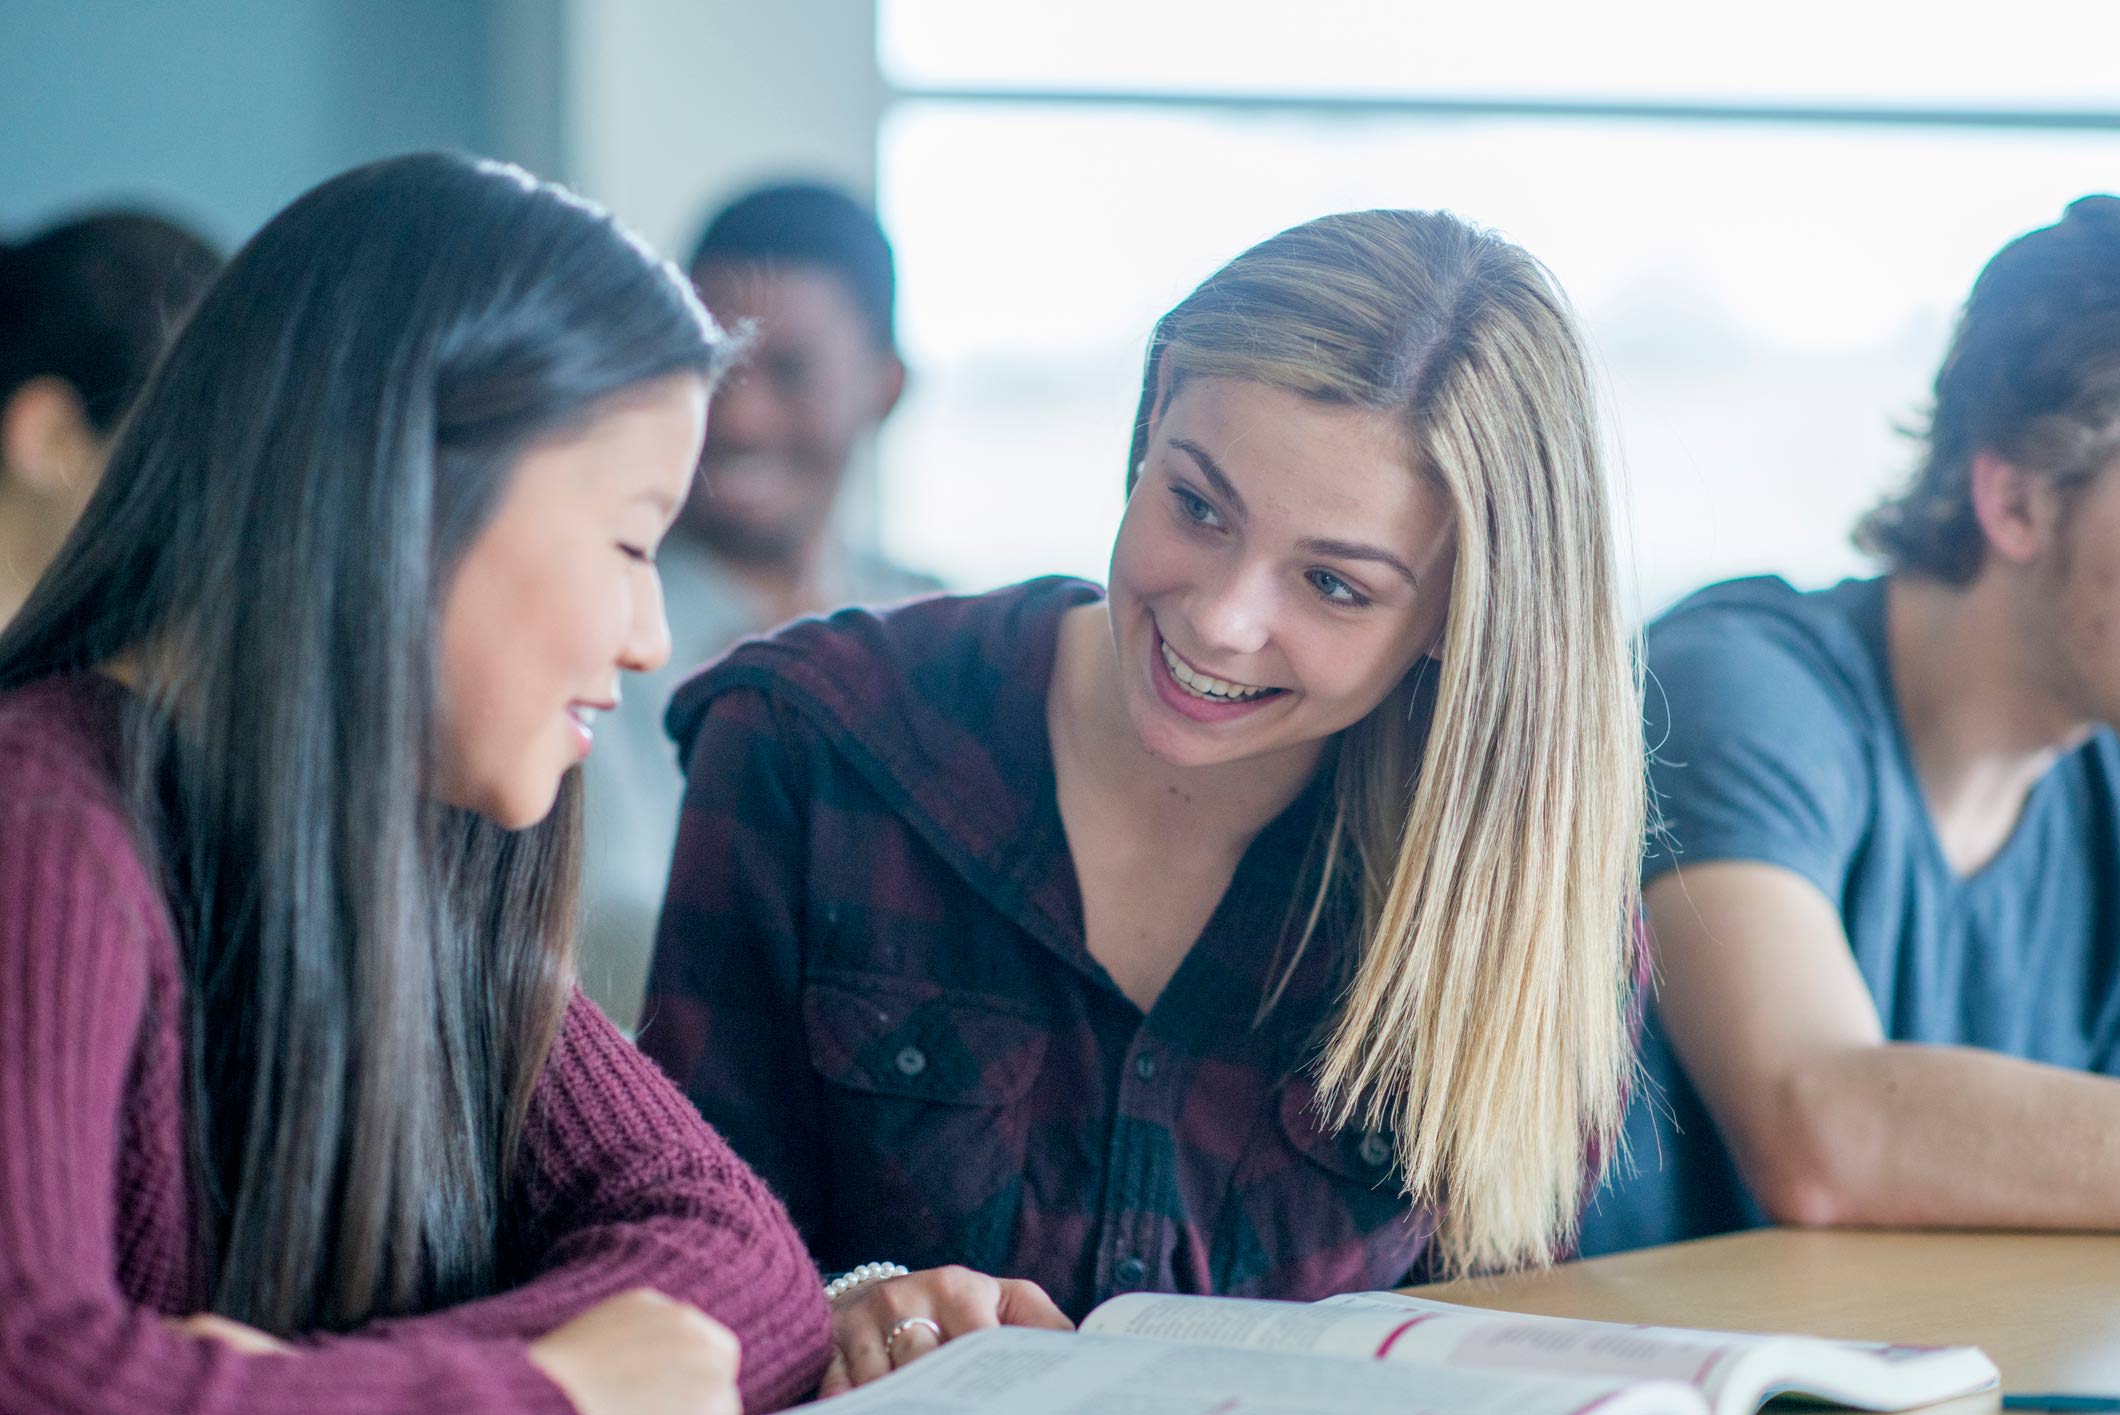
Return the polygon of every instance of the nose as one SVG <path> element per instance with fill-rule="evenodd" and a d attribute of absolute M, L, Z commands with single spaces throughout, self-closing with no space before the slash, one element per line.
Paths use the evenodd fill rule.
<path fill-rule="evenodd" d="M 710 444 L 750 447 L 773 445 L 785 420 L 779 399 L 763 371 L 738 368 L 723 384 L 713 400 L 708 421 L 708 439 Z"/>
<path fill-rule="evenodd" d="M 1193 628 L 1201 637 L 1201 648 L 1230 656 L 1248 656 L 1262 651 L 1272 639 L 1271 627 L 1277 595 L 1269 567 L 1253 568 L 1238 564 L 1225 575 L 1207 585 L 1192 607 Z"/>
<path fill-rule="evenodd" d="M 671 639 L 659 575 L 651 569 L 641 585 L 637 585 L 631 598 L 626 635 L 617 662 L 622 669 L 638 673 L 653 672 L 667 663 L 671 655 Z"/>

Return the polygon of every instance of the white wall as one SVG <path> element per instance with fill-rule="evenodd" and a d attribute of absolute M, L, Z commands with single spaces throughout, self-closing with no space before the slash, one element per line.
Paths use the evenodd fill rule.
<path fill-rule="evenodd" d="M 875 189 L 876 131 L 887 93 L 876 62 L 874 5 L 865 0 L 563 0 L 561 175 L 680 260 L 707 211 L 745 185 L 773 177 L 801 175 L 832 179 L 865 196 Z"/>

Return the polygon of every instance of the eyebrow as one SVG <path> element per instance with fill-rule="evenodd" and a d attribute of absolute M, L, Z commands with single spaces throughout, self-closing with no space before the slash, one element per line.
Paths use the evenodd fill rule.
<path fill-rule="evenodd" d="M 1239 519 L 1247 518 L 1248 512 L 1241 496 L 1211 454 L 1198 444 L 1188 439 L 1172 438 L 1170 445 L 1187 453 L 1197 464 L 1201 473 L 1217 493 L 1228 502 Z"/>
<path fill-rule="evenodd" d="M 673 514 L 677 508 L 678 503 L 672 500 L 666 492 L 656 488 L 644 488 L 634 494 L 630 500 L 637 503 L 645 501 L 665 515 Z"/>
<path fill-rule="evenodd" d="M 1335 539 L 1307 538 L 1298 542 L 1297 548 L 1305 554 L 1328 558 L 1347 559 L 1378 563 L 1396 572 L 1415 588 L 1419 588 L 1419 577 L 1402 558 L 1383 548 L 1362 543 Z"/>
<path fill-rule="evenodd" d="M 1330 538 L 1305 538 L 1296 546 L 1303 554 L 1376 563 L 1391 569 L 1415 587 L 1419 587 L 1419 577 L 1401 557 L 1381 547 L 1359 542 Z M 1187 439 L 1173 438 L 1170 445 L 1187 453 L 1198 465 L 1200 471 L 1217 493 L 1230 503 L 1240 519 L 1247 514 L 1242 498 L 1211 454 L 1198 444 Z"/>

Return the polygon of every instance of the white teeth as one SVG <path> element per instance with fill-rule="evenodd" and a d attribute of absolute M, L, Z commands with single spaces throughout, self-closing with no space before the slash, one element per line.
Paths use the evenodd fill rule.
<path fill-rule="evenodd" d="M 1226 701 L 1247 701 L 1271 690 L 1267 688 L 1236 684 L 1197 673 L 1188 668 L 1166 642 L 1160 645 L 1163 658 L 1170 672 L 1180 685 L 1196 696 L 1207 699 L 1218 699 Z"/>
<path fill-rule="evenodd" d="M 593 732 L 600 710 L 590 706 L 571 706 L 568 710 L 570 716 L 585 729 Z"/>

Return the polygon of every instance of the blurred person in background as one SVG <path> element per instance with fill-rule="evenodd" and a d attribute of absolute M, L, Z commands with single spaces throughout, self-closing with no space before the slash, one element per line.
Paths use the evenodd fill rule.
<path fill-rule="evenodd" d="M 112 436 L 179 322 L 218 268 L 219 256 L 202 238 L 172 221 L 142 212 L 114 210 L 82 215 L 0 248 L 0 626 L 12 618 L 65 539 L 98 481 Z"/>
<path fill-rule="evenodd" d="M 1628 1120 L 1635 1174 L 1600 1198 L 1585 1222 L 1584 1251 L 1601 1252 L 1768 1223 L 1910 1227 L 2120 1229 L 2120 739 L 2120 270 L 2120 199 L 2095 195 L 1996 253 L 1974 284 L 1935 382 L 1922 457 L 1911 483 L 1858 525 L 1856 543 L 1884 561 L 1885 574 L 1804 594 L 1776 577 L 1728 581 L 1687 598 L 1648 629 L 1648 743 L 1661 822 L 1643 871 L 1661 986 L 1643 1048 L 1648 1077 Z"/>
<path fill-rule="evenodd" d="M 674 841 L 683 782 L 662 718 L 676 683 L 744 636 L 835 605 L 893 601 L 941 587 L 937 581 L 846 542 L 837 532 L 834 513 L 851 466 L 900 399 L 907 373 L 896 348 L 894 262 L 888 241 L 870 209 L 840 191 L 812 183 L 760 187 L 713 216 L 690 255 L 689 271 L 706 305 L 725 327 L 750 330 L 749 355 L 716 393 L 697 482 L 660 559 L 673 642 L 669 666 L 636 682 L 601 728 L 602 749 L 587 769 L 589 838 L 585 885 L 584 983 L 623 1026 L 637 1015 Z"/>

